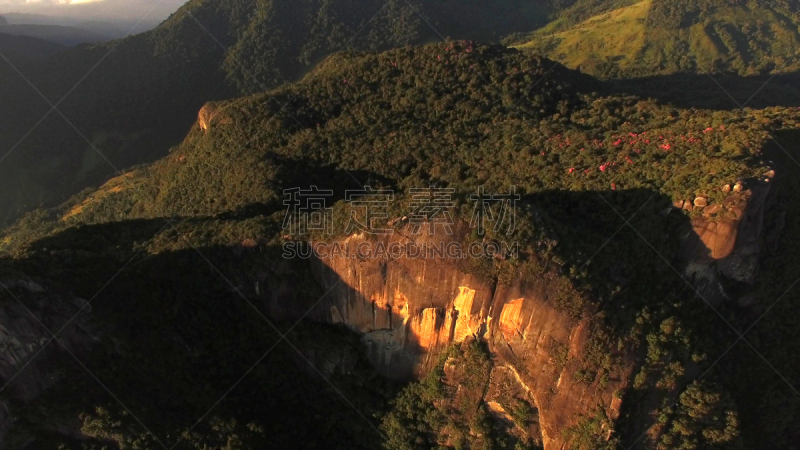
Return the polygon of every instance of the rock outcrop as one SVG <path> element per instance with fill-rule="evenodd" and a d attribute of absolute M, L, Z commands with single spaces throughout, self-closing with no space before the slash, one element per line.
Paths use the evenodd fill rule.
<path fill-rule="evenodd" d="M 450 345 L 474 336 L 485 339 L 496 356 L 513 371 L 533 399 L 538 410 L 543 441 L 546 449 L 561 448 L 565 443 L 562 430 L 577 423 L 582 415 L 591 415 L 600 404 L 611 419 L 619 415 L 619 402 L 614 400 L 613 393 L 627 384 L 633 370 L 634 358 L 632 352 L 615 352 L 622 362 L 608 378 L 610 382 L 577 380 L 574 374 L 579 368 L 589 334 L 591 313 L 582 319 L 576 319 L 554 307 L 554 299 L 562 288 L 556 275 L 535 280 L 518 280 L 506 286 L 497 286 L 494 280 L 471 272 L 465 260 L 436 255 L 428 258 L 417 257 L 352 258 L 345 256 L 322 258 L 313 262 L 313 271 L 326 293 L 316 304 L 300 305 L 288 303 L 281 293 L 271 289 L 267 303 L 271 314 L 279 318 L 297 318 L 309 308 L 306 318 L 327 323 L 341 323 L 362 335 L 369 359 L 380 372 L 389 377 L 406 378 L 423 374 L 435 365 L 440 354 Z M 340 241 L 342 248 L 352 250 L 367 243 L 372 247 L 414 244 L 417 248 L 458 241 L 458 231 L 452 236 L 437 232 L 432 236 L 423 231 L 413 236 L 407 226 L 398 233 L 373 240 L 363 235 L 353 235 Z"/>
<path fill-rule="evenodd" d="M 200 109 L 198 116 L 198 124 L 203 131 L 207 132 L 212 129 L 213 125 L 230 123 L 230 119 L 224 116 L 217 105 L 213 103 L 208 103 Z"/>
<path fill-rule="evenodd" d="M 752 284 L 757 270 L 759 257 L 764 241 L 764 217 L 773 197 L 774 189 L 774 172 L 770 171 L 767 177 L 751 182 L 749 187 L 745 187 L 743 183 L 736 183 L 731 193 L 720 203 L 711 204 L 703 209 L 692 221 L 692 232 L 688 233 L 683 243 L 681 254 L 683 259 L 688 262 L 686 274 L 696 282 L 699 290 L 709 301 L 716 302 L 722 301 L 726 295 L 719 282 L 720 277 L 747 284 Z"/>

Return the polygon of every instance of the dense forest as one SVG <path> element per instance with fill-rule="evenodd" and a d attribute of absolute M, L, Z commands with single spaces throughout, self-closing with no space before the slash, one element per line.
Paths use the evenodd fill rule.
<path fill-rule="evenodd" d="M 304 0 L 299 2 L 191 0 L 155 30 L 111 42 L 59 50 L 43 42 L 0 36 L 0 48 L 8 60 L 0 64 L 0 99 L 7 107 L 0 111 L 0 149 L 0 223 L 8 224 L 22 213 L 40 206 L 55 206 L 87 186 L 96 186 L 120 169 L 154 161 L 182 139 L 204 102 L 263 92 L 300 78 L 329 54 L 345 50 L 373 51 L 452 38 L 525 43 L 527 34 L 537 29 L 528 45 L 548 57 L 603 78 L 671 74 L 676 72 L 731 71 L 748 75 L 790 71 L 796 69 L 797 29 L 794 15 L 783 15 L 794 6 L 789 2 L 756 2 L 756 7 L 739 1 L 720 9 L 715 2 L 655 2 L 651 8 L 626 0 L 427 0 L 407 1 Z M 765 91 L 769 98 L 762 105 L 797 103 L 796 80 L 785 80 L 779 89 Z M 652 21 L 680 22 L 692 16 L 694 31 L 647 25 Z M 648 86 L 644 95 L 655 95 L 680 81 L 671 78 Z M 588 27 L 590 40 L 602 44 L 600 49 L 573 46 Z M 634 7 L 636 14 L 623 13 L 623 22 L 595 20 L 603 14 L 619 14 Z M 619 41 L 618 30 L 625 29 L 626 42 Z M 618 58 L 627 51 L 629 59 L 638 54 L 633 61 Z M 695 83 L 681 81 L 681 86 L 691 88 Z M 781 91 L 791 91 L 788 101 Z"/>
<path fill-rule="evenodd" d="M 307 0 L 292 2 L 265 0 L 191 0 L 154 30 L 107 43 L 69 48 L 40 61 L 15 61 L 13 66 L 0 64 L 0 101 L 6 106 L 0 113 L 0 145 L 3 161 L 0 170 L 0 223 L 7 223 L 21 213 L 42 205 L 55 205 L 87 186 L 96 185 L 120 168 L 152 161 L 165 155 L 168 148 L 181 140 L 204 102 L 261 92 L 298 79 L 330 53 L 345 50 L 373 51 L 453 37 L 496 41 L 510 33 L 533 29 L 545 23 L 552 8 L 545 3 L 515 0 L 501 2 L 454 0 L 441 1 Z M 22 51 L 32 46 L 21 42 Z"/>
<path fill-rule="evenodd" d="M 718 365 L 716 359 L 736 337 L 727 321 L 746 327 L 759 312 L 726 303 L 717 317 L 661 258 L 676 262 L 681 236 L 701 211 L 676 210 L 672 204 L 703 198 L 710 208 L 723 202 L 733 185 L 761 180 L 775 165 L 791 166 L 772 145 L 771 134 L 782 135 L 787 149 L 797 145 L 798 109 L 777 107 L 760 110 L 685 109 L 627 95 L 600 94 L 598 81 L 526 52 L 467 41 L 453 41 L 374 53 L 346 52 L 328 58 L 296 84 L 207 106 L 213 113 L 205 131 L 195 124 L 184 141 L 157 163 L 133 169 L 98 188 L 84 191 L 60 206 L 30 212 L 0 235 L 1 263 L 6 269 L 39 275 L 83 297 L 90 297 L 136 252 L 131 268 L 103 295 L 94 311 L 116 340 L 89 353 L 113 392 L 125 385 L 129 406 L 162 436 L 193 447 L 257 448 L 261 439 L 295 439 L 287 424 L 303 416 L 286 404 L 295 395 L 303 407 L 317 394 L 321 398 L 320 415 L 332 394 L 302 393 L 304 384 L 279 384 L 286 395 L 269 400 L 241 395 L 196 429 L 189 431 L 170 394 L 152 391 L 148 380 L 162 380 L 163 389 L 211 389 L 188 409 L 197 413 L 217 393 L 211 386 L 230 384 L 258 355 L 247 342 L 258 339 L 273 343 L 277 337 L 244 306 L 230 311 L 230 287 L 211 273 L 196 249 L 202 249 L 234 284 L 244 286 L 261 270 L 292 278 L 298 297 L 319 295 L 300 265 L 282 270 L 278 250 L 283 240 L 283 189 L 312 184 L 335 190 L 336 231 L 344 233 L 344 189 L 367 185 L 395 189 L 399 198 L 392 217 L 403 215 L 410 200 L 402 194 L 410 188 L 436 186 L 455 189 L 457 219 L 468 221 L 471 207 L 466 200 L 482 186 L 489 192 L 508 192 L 513 185 L 523 198 L 518 226 L 511 238 L 525 245 L 518 259 L 484 259 L 465 269 L 503 283 L 511 277 L 552 277 L 563 286 L 554 306 L 576 318 L 595 311 L 590 350 L 574 378 L 588 382 L 606 377 L 616 363 L 609 350 L 633 342 L 640 349 L 635 382 L 618 396 L 631 406 L 614 425 L 598 413 L 566 431 L 577 449 L 634 445 L 640 433 L 642 417 L 658 417 L 661 448 L 783 448 L 793 437 L 799 402 L 763 363 L 743 349 Z M 480 401 L 460 396 L 434 372 L 421 382 L 399 387 L 378 377 L 361 361 L 357 378 L 331 377 L 331 383 L 357 397 L 356 410 L 367 411 L 367 420 L 346 415 L 321 419 L 324 429 L 306 436 L 311 442 L 337 432 L 350 447 L 427 448 L 459 442 L 472 448 L 536 448 L 536 436 L 512 437 L 493 428 Z M 82 415 L 84 435 L 125 448 L 152 448 L 151 436 L 100 392 L 95 392 L 71 403 L 54 394 L 22 412 L 13 433 L 21 441 L 36 434 L 38 414 Z M 797 349 L 795 301 L 788 300 L 756 329 L 753 340 L 790 380 L 799 377 L 790 355 Z M 786 252 L 770 253 L 758 284 L 726 286 L 732 291 L 775 299 L 794 282 Z M 456 363 L 474 368 L 464 382 L 481 386 L 491 363 L 478 344 L 455 349 L 440 362 L 441 371 Z M 259 385 L 302 376 L 279 370 L 290 362 L 283 360 L 267 366 L 242 392 L 268 392 L 272 387 Z M 510 397 L 508 407 L 525 426 L 535 429 L 535 412 Z M 329 342 L 352 343 L 318 351 L 319 355 L 359 346 L 348 333 L 333 328 Z M 287 408 L 286 422 L 263 423 L 256 420 L 265 408 Z M 179 337 L 160 331 L 138 351 L 135 347 L 143 329 L 164 330 L 178 326 Z M 787 231 L 800 223 L 791 202 L 781 209 Z M 787 176 L 782 195 L 796 199 L 798 177 Z M 261 251 L 237 256 L 234 249 L 249 241 L 260 243 Z M 104 351 L 118 355 L 113 366 L 102 368 Z M 762 402 L 779 397 L 781 409 L 765 407 Z M 203 363 L 222 358 L 191 381 Z M 747 386 L 762 377 L 771 381 L 753 389 Z M 629 216 L 634 229 L 618 230 Z M 641 235 L 656 252 L 643 251 Z M 724 370 L 745 363 L 745 371 Z M 186 342 L 193 357 L 182 356 Z M 201 330 L 219 329 L 208 337 Z M 161 341 L 175 342 L 161 350 Z"/>

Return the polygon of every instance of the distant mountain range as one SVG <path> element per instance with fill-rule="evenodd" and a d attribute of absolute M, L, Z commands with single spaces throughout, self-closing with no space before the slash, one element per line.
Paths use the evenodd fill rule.
<path fill-rule="evenodd" d="M 12 13 L 0 13 L 0 16 L 4 17 L 9 25 L 40 25 L 73 27 L 103 36 L 107 40 L 122 38 L 128 34 L 144 32 L 157 26 L 159 22 L 146 19 L 137 25 L 137 22 L 128 20 L 106 20 L 88 19 L 84 17 L 73 17 L 25 13 L 14 12 Z"/>
<path fill-rule="evenodd" d="M 72 46 L 80 44 L 105 42 L 111 39 L 107 36 L 83 29 L 70 26 L 46 25 L 24 24 L 9 24 L 5 25 L 0 25 L 0 33 L 9 35 L 31 37 L 40 39 L 66 46 Z"/>

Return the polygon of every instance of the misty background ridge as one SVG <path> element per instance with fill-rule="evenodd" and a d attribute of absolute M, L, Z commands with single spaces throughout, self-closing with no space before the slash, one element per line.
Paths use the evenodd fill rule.
<path fill-rule="evenodd" d="M 101 42 L 143 32 L 153 28 L 184 4 L 185 0 L 74 0 L 43 0 L 39 1 L 17 0 L 2 0 L 0 4 L 0 33 L 7 34 L 36 37 L 66 45 Z M 43 27 L 69 27 L 69 29 L 47 30 Z M 77 34 L 74 29 L 87 32 Z M 69 36 L 66 40 L 63 35 Z"/>

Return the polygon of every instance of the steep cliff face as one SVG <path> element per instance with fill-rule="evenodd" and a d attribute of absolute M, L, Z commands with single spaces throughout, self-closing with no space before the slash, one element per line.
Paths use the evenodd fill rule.
<path fill-rule="evenodd" d="M 465 241 L 465 226 L 449 235 L 439 230 L 430 235 L 425 228 L 414 234 L 408 224 L 395 233 L 387 236 L 351 235 L 336 242 L 342 252 L 311 260 L 312 272 L 326 294 L 313 305 L 286 301 L 291 289 L 269 289 L 268 308 L 277 318 L 298 318 L 302 316 L 317 321 L 343 324 L 361 334 L 371 363 L 385 376 L 396 378 L 420 377 L 433 368 L 447 347 L 473 337 L 487 341 L 494 357 L 498 378 L 512 378 L 537 407 L 542 441 L 546 449 L 562 448 L 569 443 L 563 431 L 578 424 L 583 417 L 596 415 L 599 409 L 612 421 L 619 417 L 623 401 L 621 395 L 638 366 L 634 344 L 602 349 L 616 361 L 609 370 L 585 377 L 580 376 L 595 323 L 594 310 L 585 311 L 579 317 L 557 308 L 557 297 L 571 284 L 557 273 L 544 273 L 534 277 L 520 273 L 505 285 L 477 270 L 469 258 L 449 257 L 445 254 L 412 255 L 408 248 L 423 249 Z M 723 278 L 749 284 L 754 277 L 763 240 L 764 214 L 770 203 L 774 176 L 728 188 L 724 202 L 709 205 L 699 201 L 690 202 L 697 211 L 683 242 L 681 256 L 688 275 L 700 290 L 719 301 L 727 297 L 721 282 Z M 494 381 L 490 381 L 484 401 L 491 407 Z M 356 255 L 361 248 L 384 250 L 378 254 Z M 394 254 L 392 249 L 405 248 L 405 253 Z"/>
<path fill-rule="evenodd" d="M 306 317 L 319 321 L 344 324 L 362 335 L 371 363 L 384 375 L 394 378 L 420 376 L 430 370 L 448 347 L 471 337 L 485 338 L 499 363 L 498 370 L 511 372 L 538 409 L 540 427 L 545 448 L 562 448 L 565 443 L 562 431 L 578 422 L 583 415 L 594 415 L 599 404 L 611 419 L 618 417 L 620 402 L 612 393 L 627 384 L 634 366 L 633 353 L 608 349 L 622 361 L 603 382 L 598 379 L 580 381 L 573 375 L 581 365 L 590 331 L 591 313 L 579 320 L 554 307 L 554 299 L 564 287 L 555 274 L 547 274 L 536 280 L 516 280 L 508 285 L 499 285 L 490 277 L 475 274 L 467 258 L 447 258 L 444 254 L 415 257 L 410 253 L 397 257 L 353 258 L 347 256 L 361 246 L 389 249 L 412 245 L 419 249 L 458 241 L 459 233 L 450 236 L 442 232 L 412 234 L 409 226 L 400 232 L 374 240 L 364 235 L 353 235 L 339 242 L 344 254 L 313 260 L 312 270 L 326 293 L 316 304 L 302 305 L 288 303 L 280 293 L 267 300 L 271 312 L 278 317 L 297 317 L 310 309 Z"/>

